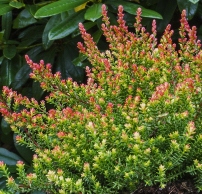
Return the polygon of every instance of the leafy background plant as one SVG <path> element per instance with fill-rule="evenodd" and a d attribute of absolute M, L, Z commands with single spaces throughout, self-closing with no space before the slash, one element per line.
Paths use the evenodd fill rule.
<path fill-rule="evenodd" d="M 138 7 L 142 7 L 142 23 L 147 29 L 151 29 L 151 20 L 157 19 L 157 34 L 159 38 L 169 22 L 175 31 L 173 39 L 177 41 L 179 24 L 180 14 L 184 8 L 187 12 L 187 17 L 191 26 L 194 25 L 198 27 L 198 38 L 202 40 L 202 1 L 196 0 L 133 0 L 129 1 L 117 0 L 65 0 L 53 1 L 35 0 L 31 1 L 21 0 L 17 1 L 7 0 L 0 0 L 0 71 L 1 75 L 0 87 L 4 86 L 8 86 L 31 98 L 32 96 L 37 100 L 43 99 L 46 95 L 40 87 L 40 84 L 29 79 L 30 68 L 26 63 L 23 55 L 28 54 L 35 63 L 42 59 L 47 63 L 51 63 L 53 67 L 54 72 L 60 71 L 63 79 L 71 77 L 79 83 L 86 82 L 86 76 L 84 70 L 85 66 L 90 66 L 90 64 L 83 55 L 79 54 L 76 43 L 82 41 L 78 27 L 78 23 L 82 22 L 89 33 L 93 35 L 93 39 L 97 42 L 99 49 L 104 50 L 108 49 L 108 45 L 102 35 L 101 24 L 101 6 L 103 3 L 107 5 L 110 21 L 113 26 L 117 24 L 117 6 L 122 4 L 125 11 L 124 19 L 132 32 L 134 29 L 135 15 Z M 31 161 L 33 153 L 30 149 L 19 145 L 14 141 L 15 137 L 5 119 L 1 118 L 0 139 L 0 161 L 2 160 L 9 165 L 14 177 L 15 177 L 16 170 L 14 166 L 19 159 L 25 161 L 31 172 Z M 0 173 L 0 189 L 5 189 L 5 180 Z"/>

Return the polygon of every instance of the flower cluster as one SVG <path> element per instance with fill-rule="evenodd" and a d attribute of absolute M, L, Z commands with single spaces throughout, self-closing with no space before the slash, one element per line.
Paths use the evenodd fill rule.
<path fill-rule="evenodd" d="M 202 95 L 201 88 L 202 52 L 200 43 L 196 35 L 196 27 L 190 28 L 186 18 L 186 11 L 182 12 L 179 44 L 180 50 L 176 51 L 176 45 L 171 38 L 173 31 L 168 24 L 158 46 L 156 36 L 156 21 L 152 22 L 152 31 L 150 35 L 141 24 L 141 9 L 138 7 L 135 28 L 135 33 L 129 32 L 124 20 L 123 6 L 118 6 L 118 26 L 110 25 L 105 4 L 102 8 L 103 20 L 102 29 L 109 44 L 109 50 L 101 53 L 98 49 L 90 34 L 88 34 L 80 22 L 79 27 L 84 43 L 79 42 L 78 47 L 83 54 L 87 56 L 93 67 L 85 69 L 88 76 L 87 84 L 79 84 L 71 79 L 62 80 L 59 72 L 52 74 L 50 64 L 44 65 L 42 59 L 38 65 L 26 56 L 27 62 L 33 70 L 30 77 L 40 82 L 43 89 L 49 92 L 49 96 L 39 103 L 34 99 L 29 99 L 5 87 L 0 98 L 0 111 L 7 122 L 11 123 L 12 130 L 17 134 L 16 139 L 18 143 L 27 145 L 35 151 L 33 158 L 34 173 L 26 173 L 26 166 L 20 161 L 16 164 L 19 172 L 20 183 L 16 182 L 9 174 L 4 163 L 0 161 L 0 167 L 8 178 L 8 186 L 15 191 L 28 191 L 37 189 L 61 194 L 70 193 L 112 193 L 126 190 L 133 191 L 141 184 L 151 185 L 159 183 L 163 189 L 167 182 L 189 172 L 201 181 L 202 175 L 201 159 L 202 139 L 202 121 L 201 117 Z M 49 110 L 46 109 L 46 103 L 54 104 L 54 108 Z M 202 182 L 198 181 L 196 186 L 202 191 Z M 23 105 L 26 109 L 19 111 L 19 105 Z"/>

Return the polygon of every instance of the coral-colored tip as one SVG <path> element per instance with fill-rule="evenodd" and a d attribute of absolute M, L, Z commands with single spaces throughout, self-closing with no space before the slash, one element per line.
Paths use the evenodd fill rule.
<path fill-rule="evenodd" d="M 29 61 L 30 60 L 28 55 L 25 55 L 26 62 L 27 61 Z"/>
<path fill-rule="evenodd" d="M 107 10 L 106 9 L 106 5 L 104 3 L 101 8 L 102 8 L 103 11 Z"/>
<path fill-rule="evenodd" d="M 123 6 L 121 5 L 118 6 L 118 11 L 122 13 L 123 11 Z"/>

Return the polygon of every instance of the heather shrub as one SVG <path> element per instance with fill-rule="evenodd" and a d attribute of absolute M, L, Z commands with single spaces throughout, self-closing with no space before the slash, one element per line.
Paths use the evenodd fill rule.
<path fill-rule="evenodd" d="M 195 180 L 197 189 L 202 190 L 202 155 L 201 96 L 201 65 L 202 54 L 200 41 L 197 42 L 196 27 L 190 27 L 186 19 L 186 11 L 182 12 L 181 26 L 179 30 L 180 38 L 178 51 L 171 38 L 173 32 L 170 25 L 168 25 L 158 45 L 156 38 L 156 21 L 153 21 L 151 34 L 145 32 L 145 28 L 141 26 L 141 9 L 137 9 L 137 14 L 134 33 L 129 32 L 123 18 L 123 6 L 118 7 L 119 26 L 110 26 L 105 4 L 102 8 L 103 20 L 102 29 L 111 49 L 102 54 L 80 22 L 79 26 L 85 46 L 79 42 L 78 47 L 83 55 L 87 56 L 93 67 L 92 69 L 86 68 L 88 80 L 86 85 L 75 82 L 70 78 L 63 81 L 59 72 L 52 74 L 50 64 L 44 65 L 42 59 L 38 65 L 26 56 L 27 62 L 33 70 L 30 77 L 40 82 L 42 88 L 51 94 L 39 103 L 34 99 L 27 98 L 6 87 L 3 88 L 0 106 L 0 110 L 6 121 L 10 123 L 13 131 L 17 134 L 16 138 L 18 142 L 33 149 L 36 153 L 33 157 L 33 172 L 26 173 L 26 164 L 21 161 L 17 161 L 18 182 L 10 175 L 5 163 L 0 161 L 0 166 L 8 180 L 8 193 L 41 190 L 51 193 L 112 193 L 131 192 L 141 185 L 149 185 L 160 184 L 161 189 L 165 187 L 166 183 L 174 180 L 187 173 L 191 174 Z M 49 110 L 46 109 L 46 103 L 54 104 L 54 108 Z M 18 108 L 24 106 L 23 111 Z"/>

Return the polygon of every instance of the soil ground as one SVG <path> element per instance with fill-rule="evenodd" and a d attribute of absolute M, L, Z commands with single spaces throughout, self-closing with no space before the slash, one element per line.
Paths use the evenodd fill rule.
<path fill-rule="evenodd" d="M 193 179 L 189 178 L 185 178 L 187 179 L 181 179 L 177 180 L 174 182 L 167 184 L 165 188 L 163 189 L 160 188 L 159 185 L 150 186 L 142 187 L 139 188 L 135 191 L 130 194 L 202 194 L 202 191 L 198 192 L 198 190 L 195 186 Z"/>

